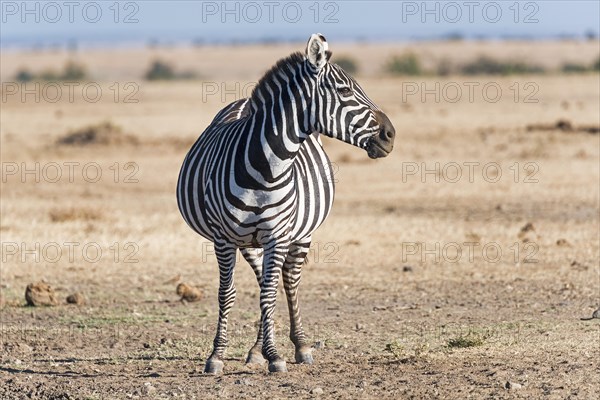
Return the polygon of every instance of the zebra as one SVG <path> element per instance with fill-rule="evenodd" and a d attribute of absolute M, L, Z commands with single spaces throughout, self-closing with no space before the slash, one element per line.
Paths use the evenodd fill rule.
<path fill-rule="evenodd" d="M 331 163 L 322 146 L 319 134 L 335 138 L 365 150 L 370 158 L 386 157 L 393 149 L 395 130 L 387 116 L 367 96 L 358 83 L 339 66 L 329 62 L 332 54 L 323 35 L 314 33 L 309 39 L 304 54 L 296 52 L 280 60 L 259 80 L 249 97 L 233 102 L 220 111 L 190 149 L 181 167 L 177 187 L 178 207 L 186 223 L 196 232 L 213 243 L 219 269 L 219 314 L 212 352 L 206 361 L 204 373 L 220 374 L 224 366 L 223 357 L 227 342 L 228 316 L 235 299 L 234 268 L 238 249 L 254 271 L 260 290 L 260 324 L 255 344 L 250 350 L 246 360 L 247 364 L 262 364 L 267 360 L 269 372 L 285 372 L 288 368 L 275 347 L 273 317 L 279 280 L 282 275 L 290 316 L 290 338 L 295 347 L 296 363 L 313 364 L 312 350 L 302 327 L 298 297 L 301 270 L 310 248 L 312 234 L 327 217 L 331 209 L 334 196 L 334 181 L 331 177 Z"/>

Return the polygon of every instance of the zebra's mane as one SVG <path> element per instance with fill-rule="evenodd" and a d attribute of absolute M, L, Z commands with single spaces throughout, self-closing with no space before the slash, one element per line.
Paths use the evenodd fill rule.
<path fill-rule="evenodd" d="M 287 57 L 283 58 L 276 62 L 274 66 L 272 66 L 258 82 L 254 88 L 249 99 L 253 102 L 259 102 L 258 93 L 272 82 L 273 76 L 282 70 L 288 70 L 287 66 L 295 67 L 300 63 L 304 62 L 305 58 L 301 52 L 295 52 Z"/>

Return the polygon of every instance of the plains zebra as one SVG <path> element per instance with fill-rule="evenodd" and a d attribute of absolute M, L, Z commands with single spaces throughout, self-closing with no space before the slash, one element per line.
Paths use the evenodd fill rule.
<path fill-rule="evenodd" d="M 320 34 L 313 34 L 308 42 L 305 54 L 297 52 L 277 62 L 258 83 L 249 98 L 237 101 L 221 110 L 188 152 L 181 169 L 177 189 L 177 198 L 180 211 L 188 225 L 195 231 L 213 242 L 219 266 L 219 315 L 213 351 L 205 364 L 205 373 L 219 373 L 224 368 L 222 358 L 227 342 L 227 322 L 229 312 L 235 300 L 234 269 L 237 248 L 253 268 L 260 287 L 261 324 L 256 342 L 248 354 L 247 363 L 262 363 L 266 357 L 271 372 L 287 371 L 285 361 L 279 356 L 274 343 L 273 315 L 279 277 L 282 272 L 290 316 L 290 337 L 295 346 L 295 358 L 298 363 L 313 363 L 311 348 L 302 329 L 297 294 L 302 266 L 309 249 L 312 233 L 326 218 L 332 206 L 334 189 L 329 160 L 322 147 L 319 134 L 330 136 L 364 149 L 371 158 L 385 157 L 392 151 L 395 132 L 390 120 L 366 95 L 358 83 L 338 66 L 329 62 L 331 55 L 325 38 Z M 263 248 L 263 255 L 257 255 L 256 248 Z"/>

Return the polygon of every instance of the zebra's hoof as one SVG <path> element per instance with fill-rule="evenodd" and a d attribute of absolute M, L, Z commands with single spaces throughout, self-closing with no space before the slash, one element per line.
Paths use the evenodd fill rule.
<path fill-rule="evenodd" d="M 222 361 L 218 359 L 211 359 L 209 358 L 206 363 L 204 371 L 204 373 L 209 374 L 220 374 L 223 370 L 224 365 L 223 361 Z"/>
<path fill-rule="evenodd" d="M 248 354 L 246 361 L 246 364 L 255 365 L 262 365 L 266 361 L 264 357 L 260 353 L 251 351 Z"/>
<path fill-rule="evenodd" d="M 308 350 L 302 350 L 296 351 L 295 356 L 296 363 L 301 364 L 309 364 L 309 365 L 314 363 L 314 360 L 310 349 L 306 349 Z"/>
<path fill-rule="evenodd" d="M 269 363 L 269 367 L 268 368 L 269 372 L 275 373 L 276 372 L 287 372 L 286 362 L 280 358 Z"/>

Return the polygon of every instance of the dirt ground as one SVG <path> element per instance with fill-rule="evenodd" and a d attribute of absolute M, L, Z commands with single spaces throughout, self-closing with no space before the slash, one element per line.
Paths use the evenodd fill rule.
<path fill-rule="evenodd" d="M 359 83 L 387 113 L 397 130 L 396 148 L 387 159 L 371 160 L 360 150 L 328 139 L 325 144 L 333 163 L 337 190 L 333 213 L 316 233 L 300 292 L 305 327 L 314 347 L 315 365 L 294 365 L 284 295 L 280 292 L 276 313 L 277 343 L 288 362 L 288 374 L 269 374 L 265 368 L 247 368 L 243 361 L 255 338 L 259 295 L 251 269 L 241 261 L 236 276 L 238 295 L 230 320 L 230 342 L 223 376 L 202 375 L 203 365 L 210 351 L 217 318 L 217 267 L 211 246 L 188 229 L 178 212 L 175 195 L 178 170 L 187 149 L 224 103 L 234 100 L 235 94 L 206 96 L 201 81 L 157 83 L 133 80 L 138 91 L 124 87 L 136 75 L 125 66 L 117 77 L 101 80 L 102 95 L 97 102 L 86 101 L 78 88 L 72 103 L 66 94 L 57 102 L 16 94 L 3 98 L 1 120 L 2 191 L 0 235 L 2 240 L 0 398 L 111 399 L 142 398 L 428 398 L 461 399 L 500 398 L 595 399 L 600 390 L 600 319 L 585 320 L 600 306 L 599 181 L 600 78 L 597 73 L 571 75 L 379 78 L 367 71 Z M 24 294 L 27 284 L 44 280 L 56 291 L 58 306 L 26 307 Z M 182 303 L 174 290 L 181 281 L 198 287 L 204 295 L 200 302 Z M 3 81 L 26 57 L 13 52 L 3 56 Z M 228 75 L 226 70 L 212 81 L 231 84 L 258 80 L 259 76 Z M 134 65 L 138 51 L 114 61 L 115 67 Z M 66 296 L 80 291 L 86 304 L 66 305 Z M 58 144 L 57 140 L 80 130 L 76 144 Z M 585 63 L 597 55 L 597 47 L 580 52 Z M 62 54 L 38 54 L 41 58 L 61 64 Z M 466 44 L 462 56 L 479 52 Z M 89 59 L 107 59 L 95 50 Z M 125 101 L 124 96 L 134 92 L 135 103 Z M 552 43 L 537 47 L 549 53 Z M 554 43 L 557 55 L 564 43 Z M 454 102 L 456 87 L 463 93 Z M 435 92 L 421 97 L 426 88 Z"/>

